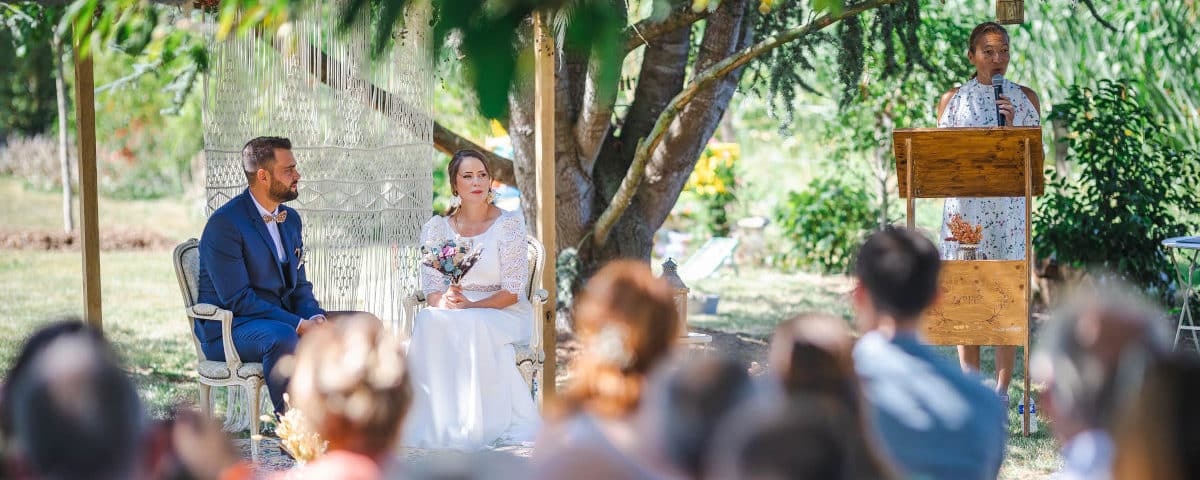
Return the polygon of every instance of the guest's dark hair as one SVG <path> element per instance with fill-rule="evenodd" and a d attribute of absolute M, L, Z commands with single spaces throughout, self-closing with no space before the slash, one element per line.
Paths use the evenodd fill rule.
<path fill-rule="evenodd" d="M 695 359 L 677 359 L 675 363 L 655 374 L 648 383 L 651 391 L 646 395 L 651 414 L 659 426 L 653 430 L 662 431 L 662 450 L 673 464 L 691 478 L 708 478 L 705 471 L 705 457 L 713 443 L 720 421 L 739 405 L 751 399 L 754 392 L 752 382 L 744 366 L 733 360 L 719 355 L 714 355 Z"/>
<path fill-rule="evenodd" d="M 1113 479 L 1137 479 L 1176 480 L 1200 478 L 1200 411 L 1194 408 L 1194 403 L 1200 394 L 1200 366 L 1194 358 L 1181 355 L 1169 357 L 1150 368 L 1144 375 L 1129 379 L 1136 396 L 1123 410 L 1114 432 Z"/>
<path fill-rule="evenodd" d="M 47 324 L 28 337 L 9 370 L 4 377 L 8 385 L 12 384 L 29 370 L 32 359 L 54 340 L 64 335 L 82 332 L 86 334 L 99 334 L 88 328 L 79 318 L 69 317 Z M 5 438 L 9 438 L 12 431 L 12 412 L 11 412 L 13 389 L 9 388 L 0 389 L 0 434 Z"/>
<path fill-rule="evenodd" d="M 116 354 L 98 331 L 79 322 L 51 324 L 33 336 L 26 344 L 8 380 L 4 394 L 4 410 L 10 423 L 4 444 L 13 448 L 14 457 L 36 478 L 61 479 L 79 478 L 112 479 L 129 478 L 134 475 L 144 421 L 141 404 L 134 386 L 119 365 Z"/>
<path fill-rule="evenodd" d="M 854 267 L 854 274 L 866 289 L 876 309 L 895 317 L 897 321 L 915 320 L 923 310 L 931 304 L 936 293 L 940 262 L 938 251 L 932 242 L 916 231 L 900 228 L 890 227 L 870 235 L 858 253 Z"/>
<path fill-rule="evenodd" d="M 262 136 L 253 139 L 246 143 L 242 151 L 242 159 L 243 169 L 249 184 L 253 186 L 258 169 L 270 169 L 275 159 L 275 149 L 281 149 L 292 150 L 292 145 L 289 139 L 283 137 Z"/>
<path fill-rule="evenodd" d="M 452 195 L 459 195 L 455 188 L 456 179 L 462 163 L 468 158 L 476 158 L 482 163 L 486 172 L 491 176 L 491 169 L 484 154 L 476 150 L 470 149 L 462 149 L 455 151 L 447 167 L 448 180 L 450 184 Z M 452 207 L 446 212 L 446 216 L 450 216 L 457 211 L 457 207 Z"/>
<path fill-rule="evenodd" d="M 746 403 L 723 419 L 708 459 L 709 477 L 735 480 L 773 478 L 827 480 L 886 480 L 898 477 L 889 465 L 870 447 L 869 438 L 855 417 L 839 404 L 826 398 L 812 398 L 804 395 L 766 404 Z"/>

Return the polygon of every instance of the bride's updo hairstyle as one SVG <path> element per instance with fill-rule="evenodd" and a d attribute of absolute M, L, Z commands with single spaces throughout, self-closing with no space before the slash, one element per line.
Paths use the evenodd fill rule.
<path fill-rule="evenodd" d="M 373 457 L 388 453 L 398 437 L 403 419 L 412 401 L 412 391 L 401 344 L 370 315 L 346 317 L 322 326 L 302 337 L 296 351 L 293 377 L 289 386 L 291 406 L 298 408 L 312 429 L 329 442 L 330 450 L 345 450 Z"/>
<path fill-rule="evenodd" d="M 472 149 L 461 149 L 455 151 L 447 167 L 447 173 L 452 195 L 458 196 L 455 186 L 458 176 L 459 171 L 464 160 L 468 158 L 474 158 L 479 160 L 483 165 L 489 177 L 494 179 L 489 165 L 485 156 L 479 151 Z M 448 217 L 452 215 L 458 210 L 458 206 L 452 204 L 444 215 Z"/>
<path fill-rule="evenodd" d="M 582 345 L 579 355 L 571 364 L 572 380 L 562 398 L 562 415 L 583 411 L 606 417 L 621 417 L 633 412 L 641 400 L 645 378 L 651 370 L 667 357 L 679 331 L 679 320 L 670 285 L 662 279 L 656 278 L 646 264 L 630 260 L 617 260 L 603 267 L 586 285 L 577 302 L 575 310 L 575 325 Z"/>

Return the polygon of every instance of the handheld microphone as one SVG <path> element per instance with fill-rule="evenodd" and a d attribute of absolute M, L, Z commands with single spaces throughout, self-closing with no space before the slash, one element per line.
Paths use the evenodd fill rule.
<path fill-rule="evenodd" d="M 991 81 L 993 88 L 995 100 L 999 100 L 1002 94 L 1002 86 L 1005 78 L 1000 74 L 996 74 L 992 76 Z M 997 126 L 1006 126 L 1006 119 L 1001 113 L 999 105 L 996 105 Z"/>

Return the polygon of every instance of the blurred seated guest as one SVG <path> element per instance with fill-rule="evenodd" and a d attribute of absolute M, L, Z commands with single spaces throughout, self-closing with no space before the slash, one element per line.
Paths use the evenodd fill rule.
<path fill-rule="evenodd" d="M 779 380 L 787 397 L 805 404 L 821 404 L 823 408 L 837 410 L 839 415 L 846 417 L 848 424 L 840 427 L 847 435 L 841 439 L 845 443 L 841 447 L 853 460 L 846 471 L 850 478 L 888 478 L 894 476 L 892 469 L 880 454 L 867 420 L 861 386 L 854 368 L 852 353 L 853 339 L 847 322 L 831 315 L 819 313 L 804 313 L 779 324 L 772 337 L 768 354 L 771 369 Z"/>
<path fill-rule="evenodd" d="M 639 412 L 639 426 L 652 444 L 642 451 L 654 458 L 649 459 L 658 470 L 675 472 L 688 478 L 704 478 L 705 459 L 714 438 L 715 431 L 720 421 L 738 405 L 754 398 L 754 386 L 744 366 L 724 356 L 714 354 L 698 358 L 677 358 L 651 375 L 643 405 Z"/>
<path fill-rule="evenodd" d="M 996 393 L 984 386 L 979 379 L 970 377 L 918 339 L 922 311 L 935 300 L 940 266 L 939 253 L 932 243 L 918 232 L 899 228 L 889 228 L 871 235 L 859 251 L 854 268 L 856 284 L 851 296 L 862 335 L 854 349 L 853 356 L 871 414 L 870 420 L 884 450 L 905 476 L 955 480 L 992 479 L 997 476 L 1004 454 L 1007 429 L 1005 412 Z"/>
<path fill-rule="evenodd" d="M 815 393 L 833 395 L 845 403 L 860 404 L 860 389 L 854 369 L 852 354 L 853 338 L 846 322 L 830 315 L 819 313 L 804 313 L 783 322 L 776 327 L 771 339 L 768 352 L 768 361 L 770 368 L 787 394 Z"/>
<path fill-rule="evenodd" d="M 1141 378 L 1145 370 L 1165 349 L 1165 333 L 1161 314 L 1132 295 L 1117 289 L 1081 296 L 1059 311 L 1042 336 L 1031 359 L 1032 377 L 1047 387 L 1040 399 L 1042 410 L 1050 419 L 1054 435 L 1061 446 L 1064 464 L 1054 478 L 1060 480 L 1091 479 L 1102 480 L 1110 478 L 1113 450 L 1110 432 L 1124 398 L 1137 391 L 1120 387 L 1121 377 Z"/>
<path fill-rule="evenodd" d="M 803 394 L 786 399 L 778 399 L 764 406 L 751 403 L 742 405 L 723 420 L 710 451 L 706 478 L 726 480 L 776 479 L 807 480 L 878 480 L 895 478 L 891 472 L 862 448 L 864 441 L 860 420 L 849 410 L 817 396 Z"/>
<path fill-rule="evenodd" d="M 125 375 L 112 348 L 98 331 L 76 320 L 54 323 L 42 328 L 27 340 L 6 378 L 3 394 L 3 437 L 7 478 L 72 479 L 124 479 L 137 477 L 140 447 L 144 424 L 144 413 L 133 382 Z"/>
<path fill-rule="evenodd" d="M 552 415 L 553 423 L 547 425 L 537 440 L 534 455 L 535 478 L 550 479 L 622 478 L 629 479 L 655 478 L 662 475 L 649 469 L 640 452 L 647 443 L 635 426 L 634 417 L 642 399 L 647 375 L 669 355 L 680 327 L 671 287 L 664 281 L 655 277 L 647 265 L 631 260 L 618 260 L 605 265 L 586 285 L 577 302 L 575 314 L 576 327 L 582 347 L 579 355 L 570 365 L 571 379 Z"/>
<path fill-rule="evenodd" d="M 346 317 L 316 329 L 301 339 L 296 352 L 295 367 L 289 389 L 292 406 L 298 409 L 313 431 L 328 443 L 328 451 L 300 470 L 280 478 L 360 480 L 389 478 L 396 468 L 391 461 L 402 423 L 412 399 L 412 393 L 400 342 L 371 315 Z"/>
<path fill-rule="evenodd" d="M 176 409 L 173 418 L 160 424 L 166 437 L 167 449 L 158 455 L 148 477 L 155 480 L 181 480 L 185 479 L 206 480 L 248 480 L 255 477 L 252 463 L 242 460 L 230 439 L 216 421 L 193 409 Z"/>
<path fill-rule="evenodd" d="M 1200 367 L 1193 358 L 1176 357 L 1157 363 L 1150 368 L 1143 380 L 1134 375 L 1122 376 L 1120 390 L 1136 395 L 1119 417 L 1114 435 L 1115 453 L 1112 478 L 1119 480 L 1179 480 L 1200 478 L 1200 411 L 1195 408 L 1200 395 Z"/>

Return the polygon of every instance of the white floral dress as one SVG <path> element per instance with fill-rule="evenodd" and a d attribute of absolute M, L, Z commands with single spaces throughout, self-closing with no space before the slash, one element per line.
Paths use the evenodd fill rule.
<path fill-rule="evenodd" d="M 503 289 L 518 295 L 518 302 L 503 309 L 484 308 L 446 309 L 429 306 L 417 314 L 407 356 L 414 394 L 413 404 L 405 421 L 401 444 L 405 447 L 472 451 L 493 446 L 532 442 L 541 421 L 528 388 L 516 367 L 514 344 L 527 344 L 531 331 L 532 307 L 524 292 L 530 276 L 527 256 L 525 223 L 521 212 L 504 212 L 486 231 L 476 236 L 462 237 L 482 249 L 479 260 L 460 282 L 465 296 L 473 302 L 488 297 Z M 424 225 L 421 237 L 422 244 L 435 243 L 457 236 L 446 217 L 435 216 Z M 421 280 L 423 293 L 445 292 L 449 284 L 448 278 L 432 268 L 423 266 Z"/>
<path fill-rule="evenodd" d="M 1025 197 L 982 197 L 978 198 L 947 198 L 944 205 L 941 238 L 951 237 L 947 224 L 954 214 L 960 214 L 968 223 L 982 225 L 983 237 L 979 250 L 987 259 L 1000 260 L 1017 260 L 1025 258 Z M 938 120 L 938 127 L 987 127 L 997 125 L 997 114 L 992 85 L 984 85 L 973 78 L 958 89 Z M 1018 84 L 1005 80 L 1002 87 L 1004 94 L 1012 101 L 1015 110 L 1013 126 L 1040 126 L 1040 116 L 1031 101 Z"/>

